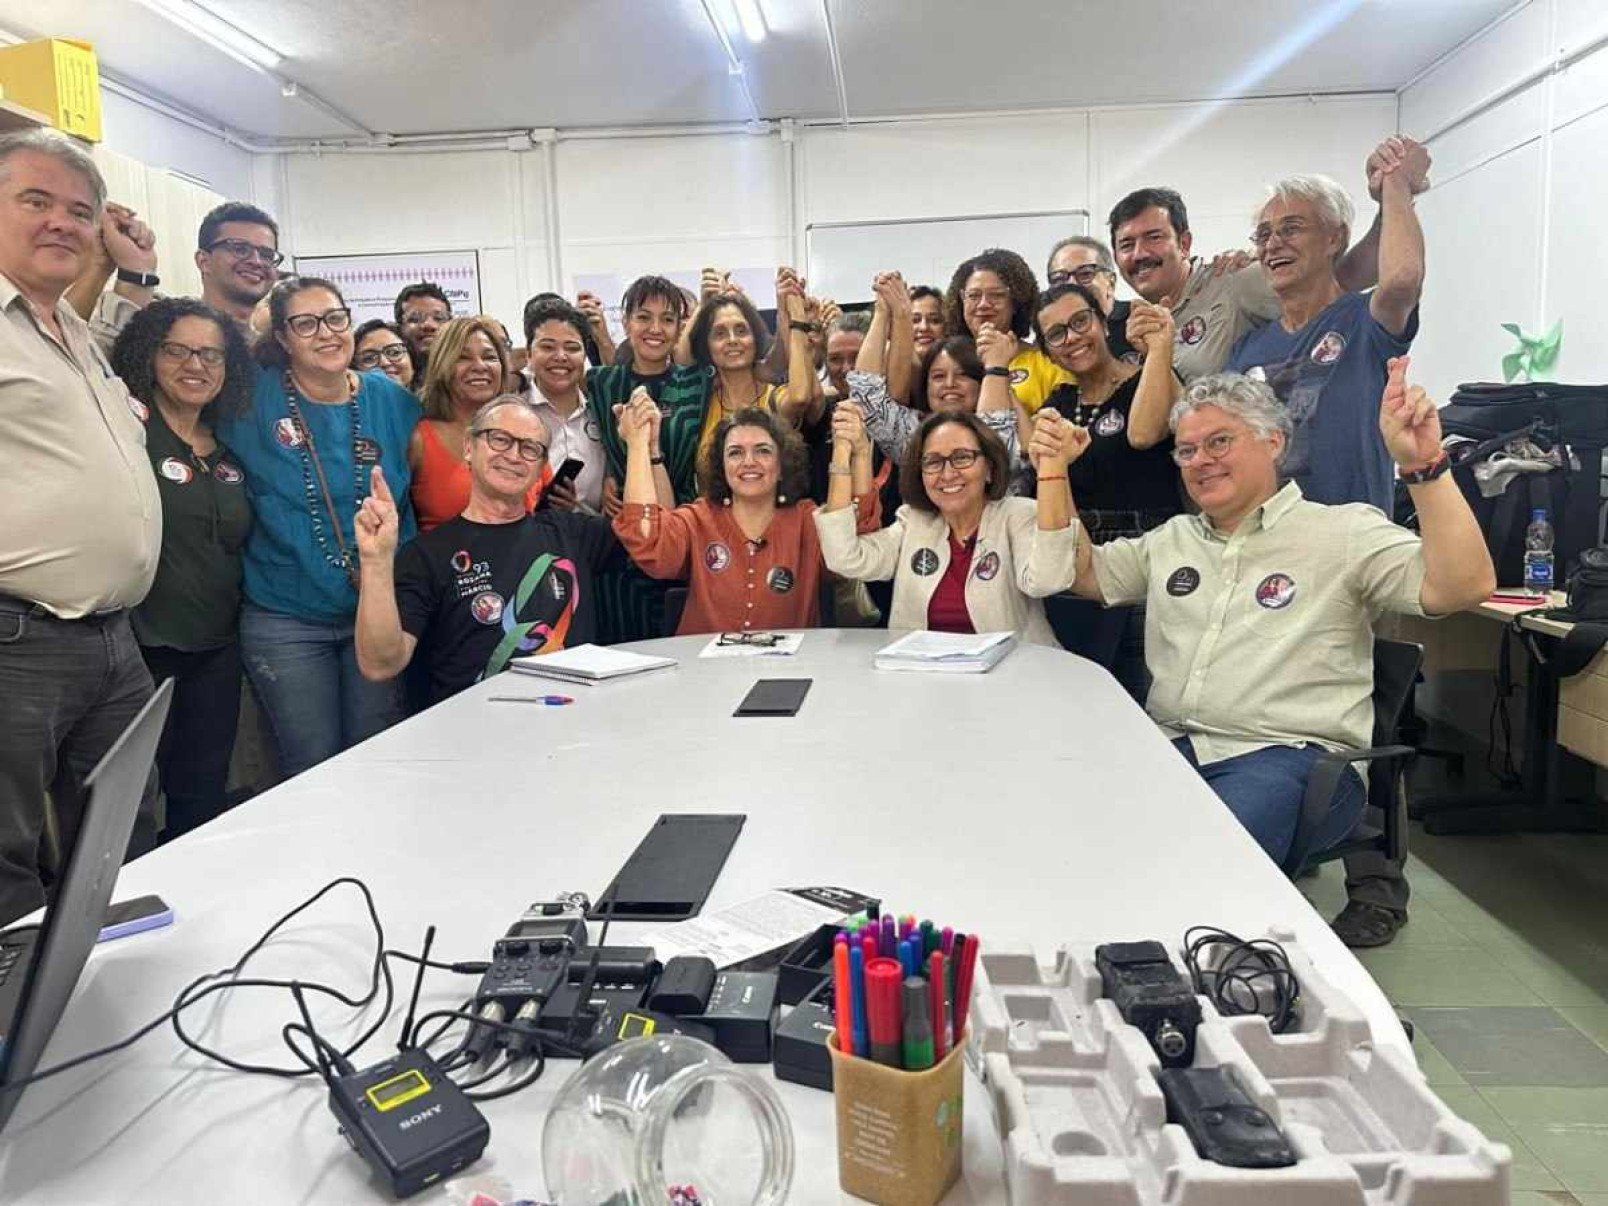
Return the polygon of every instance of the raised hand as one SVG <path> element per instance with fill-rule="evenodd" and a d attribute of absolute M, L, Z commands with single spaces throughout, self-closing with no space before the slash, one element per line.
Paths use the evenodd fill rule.
<path fill-rule="evenodd" d="M 786 267 L 778 267 L 776 279 L 776 291 L 778 312 L 785 315 L 788 321 L 802 322 L 805 318 L 805 304 L 804 283 L 793 269 Z"/>
<path fill-rule="evenodd" d="M 1157 305 L 1137 299 L 1132 302 L 1126 326 L 1126 336 L 1130 344 L 1139 349 L 1147 356 L 1151 354 L 1163 354 L 1172 347 L 1175 333 L 1175 324 L 1171 308 L 1173 299 L 1165 296 Z"/>
<path fill-rule="evenodd" d="M 1412 194 L 1422 193 L 1429 187 L 1430 154 L 1427 148 L 1413 139 L 1399 136 L 1393 136 L 1383 141 L 1369 156 L 1365 167 L 1370 197 L 1377 202 L 1380 198 L 1384 181 L 1389 176 L 1399 173 Z"/>
<path fill-rule="evenodd" d="M 1014 333 L 1007 331 L 1002 332 L 991 323 L 983 323 L 976 337 L 976 347 L 979 357 L 986 368 L 998 368 L 1007 367 L 1020 350 L 1019 342 Z"/>
<path fill-rule="evenodd" d="M 899 271 L 878 273 L 873 282 L 873 291 L 876 302 L 886 307 L 892 317 L 908 316 L 912 309 L 907 285 Z"/>
<path fill-rule="evenodd" d="M 1236 272 L 1254 262 L 1253 258 L 1248 252 L 1241 250 L 1233 250 L 1220 253 L 1213 258 L 1210 264 L 1211 275 L 1215 278 Z"/>
<path fill-rule="evenodd" d="M 831 432 L 834 450 L 845 446 L 856 452 L 870 452 L 870 441 L 865 429 L 863 414 L 858 405 L 850 401 L 844 400 L 838 402 L 833 410 L 831 421 Z"/>
<path fill-rule="evenodd" d="M 1034 415 L 1032 432 L 1027 449 L 1028 457 L 1036 473 L 1041 476 L 1053 476 L 1078 459 L 1089 446 L 1090 438 L 1089 432 L 1065 419 L 1053 407 L 1043 407 Z"/>
<path fill-rule="evenodd" d="M 607 322 L 604 304 L 598 296 L 588 291 L 582 291 L 577 294 L 576 306 L 594 332 L 607 331 Z"/>
<path fill-rule="evenodd" d="M 819 322 L 823 332 L 841 315 L 841 310 L 837 303 L 832 298 L 822 298 L 819 303 L 820 311 Z"/>
<path fill-rule="evenodd" d="M 700 300 L 706 301 L 710 298 L 726 291 L 729 286 L 727 274 L 718 269 L 711 267 L 704 267 L 700 275 Z"/>
<path fill-rule="evenodd" d="M 1387 381 L 1381 400 L 1379 426 L 1390 455 L 1399 468 L 1410 471 L 1423 468 L 1436 460 L 1442 453 L 1442 430 L 1437 407 L 1423 388 L 1407 383 L 1408 356 L 1390 358 L 1387 364 Z"/>
<path fill-rule="evenodd" d="M 363 501 L 354 517 L 354 529 L 360 560 L 364 563 L 383 563 L 394 558 L 399 539 L 399 522 L 396 504 L 380 466 L 374 465 L 370 475 L 370 493 Z"/>
<path fill-rule="evenodd" d="M 100 235 L 107 257 L 115 267 L 133 272 L 155 272 L 157 265 L 154 231 L 131 209 L 115 202 L 107 202 L 103 210 Z"/>
<path fill-rule="evenodd" d="M 660 414 L 658 407 L 645 387 L 637 386 L 627 402 L 613 407 L 622 440 L 631 448 L 651 448 L 657 437 Z"/>

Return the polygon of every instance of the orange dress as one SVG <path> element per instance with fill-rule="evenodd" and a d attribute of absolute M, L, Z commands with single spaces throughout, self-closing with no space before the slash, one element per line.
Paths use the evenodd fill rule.
<path fill-rule="evenodd" d="M 431 420 L 421 420 L 419 424 L 421 458 L 413 476 L 410 491 L 419 532 L 426 532 L 461 514 L 470 501 L 471 475 L 467 462 L 447 446 Z M 539 480 L 526 497 L 527 510 L 533 510 L 553 476 L 552 466 L 544 464 Z"/>

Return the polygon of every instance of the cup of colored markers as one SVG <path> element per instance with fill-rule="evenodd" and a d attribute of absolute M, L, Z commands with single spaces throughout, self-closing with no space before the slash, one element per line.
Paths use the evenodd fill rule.
<path fill-rule="evenodd" d="M 832 1062 L 841 1189 L 872 1202 L 936 1203 L 960 1177 L 963 1100 L 963 1048 L 979 943 L 976 937 L 909 916 L 899 917 L 885 912 L 836 935 L 833 954 L 834 1034 L 828 1046 Z"/>

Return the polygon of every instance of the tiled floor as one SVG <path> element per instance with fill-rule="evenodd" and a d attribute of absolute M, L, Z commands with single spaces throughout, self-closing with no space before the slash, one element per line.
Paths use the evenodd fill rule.
<path fill-rule="evenodd" d="M 1431 837 L 1415 824 L 1411 839 L 1411 920 L 1390 946 L 1358 954 L 1389 997 L 1416 1026 L 1415 1050 L 1430 1082 L 1453 1109 L 1514 1150 L 1514 1206 L 1608 1206 L 1608 835 L 1535 835 L 1492 837 Z M 1300 885 L 1322 914 L 1332 917 L 1344 902 L 1343 875 L 1337 863 Z"/>

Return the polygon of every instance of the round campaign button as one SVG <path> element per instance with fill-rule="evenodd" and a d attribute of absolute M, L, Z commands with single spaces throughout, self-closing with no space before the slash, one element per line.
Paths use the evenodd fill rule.
<path fill-rule="evenodd" d="M 484 625 L 490 626 L 498 624 L 502 617 L 505 605 L 503 597 L 492 591 L 483 591 L 471 600 L 471 612 L 475 620 Z"/>
<path fill-rule="evenodd" d="M 718 573 L 727 568 L 731 560 L 731 553 L 729 547 L 723 542 L 715 541 L 706 545 L 703 556 L 704 564 L 709 571 Z"/>
<path fill-rule="evenodd" d="M 174 457 L 167 457 L 160 463 L 159 470 L 163 477 L 180 485 L 188 484 L 193 478 L 194 474 L 192 469 L 186 464 Z"/>
<path fill-rule="evenodd" d="M 788 568 L 779 566 L 771 569 L 767 574 L 766 583 L 773 592 L 780 594 L 785 594 L 791 591 L 795 583 L 794 573 Z"/>
<path fill-rule="evenodd" d="M 1181 566 L 1173 571 L 1166 581 L 1165 588 L 1168 594 L 1175 597 L 1182 597 L 1193 593 L 1200 585 L 1201 577 L 1198 570 L 1190 566 Z"/>
<path fill-rule="evenodd" d="M 974 573 L 975 577 L 983 581 L 990 581 L 997 576 L 1000 568 L 1000 559 L 997 552 L 991 551 L 980 559 L 975 568 Z"/>
<path fill-rule="evenodd" d="M 1261 580 L 1256 589 L 1255 596 L 1256 602 L 1265 609 L 1276 610 L 1286 608 L 1293 600 L 1297 590 L 1295 581 L 1287 575 L 1280 573 L 1272 573 Z"/>
<path fill-rule="evenodd" d="M 936 551 L 929 548 L 923 548 L 916 551 L 912 556 L 910 564 L 913 571 L 918 575 L 927 576 L 936 572 L 939 567 L 940 559 Z"/>

